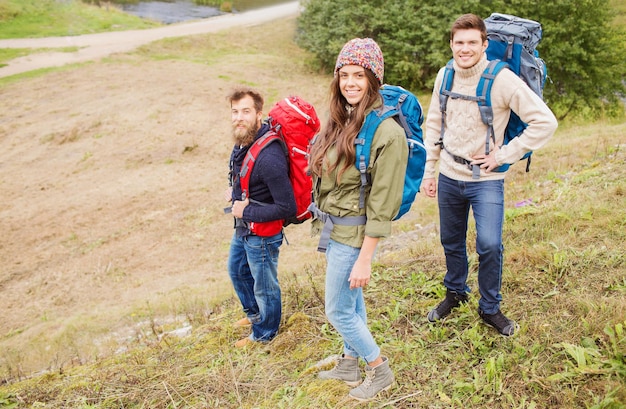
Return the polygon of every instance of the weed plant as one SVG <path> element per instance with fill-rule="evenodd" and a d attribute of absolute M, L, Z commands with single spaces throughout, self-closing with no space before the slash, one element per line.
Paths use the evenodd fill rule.
<path fill-rule="evenodd" d="M 565 408 L 616 409 L 626 407 L 626 149 L 626 123 L 562 124 L 554 138 L 534 155 L 530 173 L 524 173 L 524 164 L 514 165 L 506 183 L 505 266 L 503 281 L 503 309 L 522 326 L 514 338 L 503 338 L 478 319 L 476 295 L 447 319 L 431 325 L 424 316 L 444 296 L 443 277 L 446 267 L 436 232 L 437 220 L 436 201 L 419 197 L 409 218 L 396 222 L 394 235 L 385 242 L 392 250 L 380 251 L 371 282 L 365 292 L 370 328 L 392 365 L 397 380 L 393 388 L 365 405 L 347 399 L 348 387 L 340 382 L 318 380 L 317 371 L 330 365 L 327 357 L 341 352 L 341 339 L 324 317 L 324 264 L 312 262 L 301 272 L 282 267 L 284 321 L 279 335 L 271 343 L 242 350 L 234 349 L 233 343 L 248 333 L 229 324 L 241 318 L 240 305 L 232 298 L 206 312 L 191 303 L 178 307 L 193 329 L 190 335 L 179 337 L 153 315 L 142 333 L 115 355 L 33 376 L 21 376 L 11 367 L 0 389 L 0 407 L 97 408 L 441 408 Z M 251 30 L 245 39 L 218 34 L 204 37 L 206 41 L 168 40 L 143 48 L 137 55 L 147 59 L 181 59 L 210 61 L 207 43 L 218 45 L 221 59 L 238 59 L 250 69 L 267 70 L 271 65 L 266 45 L 287 38 L 277 23 L 270 29 Z M 476 261 L 472 247 L 470 286 L 476 290 Z M 434 234 L 422 234 L 416 226 L 434 226 Z M 282 55 L 281 65 L 291 66 L 289 54 Z M 475 231 L 471 226 L 469 243 L 473 242 Z"/>
<path fill-rule="evenodd" d="M 507 206 L 505 230 L 506 266 L 503 282 L 504 309 L 521 324 L 520 332 L 510 340 L 479 322 L 476 296 L 441 323 L 429 324 L 424 315 L 445 294 L 441 281 L 446 267 L 436 236 L 403 243 L 403 249 L 381 255 L 373 271 L 374 278 L 365 291 L 371 329 L 386 355 L 390 357 L 397 381 L 393 389 L 365 406 L 346 399 L 348 388 L 341 382 L 317 380 L 316 372 L 329 365 L 325 358 L 341 351 L 341 340 L 323 316 L 323 264 L 310 264 L 304 272 L 283 274 L 284 320 L 280 334 L 271 343 L 237 351 L 231 344 L 246 333 L 229 325 L 240 317 L 238 303 L 232 299 L 218 306 L 209 316 L 192 315 L 193 334 L 184 338 L 172 336 L 155 326 L 125 352 L 94 363 L 7 384 L 0 389 L 0 402 L 31 405 L 45 401 L 46 407 L 151 408 L 195 407 L 228 408 L 321 408 L 325 407 L 428 408 L 623 408 L 626 401 L 626 253 L 626 217 L 626 145 L 623 139 L 626 123 L 563 127 L 545 149 L 536 153 L 531 173 L 525 174 L 520 164 L 507 179 Z M 429 213 L 434 202 L 420 197 L 416 205 L 418 213 Z M 475 271 L 469 281 L 475 289 Z"/>

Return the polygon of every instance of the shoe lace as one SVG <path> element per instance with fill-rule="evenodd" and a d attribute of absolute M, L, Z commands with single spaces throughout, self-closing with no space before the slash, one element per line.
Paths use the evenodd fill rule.
<path fill-rule="evenodd" d="M 363 389 L 369 389 L 371 386 L 374 380 L 375 376 L 375 371 L 373 370 L 366 370 L 366 377 L 362 384 Z"/>

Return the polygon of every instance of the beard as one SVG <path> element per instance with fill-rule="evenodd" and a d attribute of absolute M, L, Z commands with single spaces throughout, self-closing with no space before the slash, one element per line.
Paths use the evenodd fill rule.
<path fill-rule="evenodd" d="M 233 137 L 236 143 L 241 146 L 246 146 L 251 145 L 259 129 L 259 125 L 257 123 L 247 124 L 246 129 L 241 129 L 237 128 L 238 123 L 234 123 L 232 131 Z"/>

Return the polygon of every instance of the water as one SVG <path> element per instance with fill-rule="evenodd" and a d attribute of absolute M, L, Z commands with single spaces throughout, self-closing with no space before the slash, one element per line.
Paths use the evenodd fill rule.
<path fill-rule="evenodd" d="M 192 0 L 152 1 L 147 1 L 141 0 L 134 4 L 118 4 L 126 12 L 144 18 L 162 22 L 168 24 L 191 20 L 202 19 L 224 14 L 218 8 L 214 7 L 196 5 Z M 287 0 L 233 0 L 233 12 L 250 10 L 287 2 Z"/>

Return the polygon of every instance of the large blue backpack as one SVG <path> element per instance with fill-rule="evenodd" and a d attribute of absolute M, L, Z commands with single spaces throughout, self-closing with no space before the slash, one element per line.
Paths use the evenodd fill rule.
<path fill-rule="evenodd" d="M 360 132 L 355 139 L 355 164 L 360 173 L 361 184 L 359 204 L 360 208 L 365 208 L 365 191 L 367 186 L 371 184 L 371 176 L 366 172 L 370 161 L 371 146 L 376 130 L 383 120 L 392 117 L 401 125 L 404 130 L 409 150 L 405 175 L 402 203 L 399 212 L 393 219 L 396 220 L 409 211 L 416 195 L 419 191 L 425 168 L 426 154 L 421 126 L 423 121 L 422 107 L 415 95 L 399 86 L 383 85 L 380 90 L 384 105 L 374 110 L 367 115 Z M 345 216 L 341 217 L 333 216 L 321 211 L 314 202 L 308 207 L 313 216 L 324 223 L 317 250 L 325 253 L 334 224 L 351 226 L 364 225 L 367 220 L 365 215 L 357 216 Z M 399 162 L 405 158 L 398 158 Z"/>
<path fill-rule="evenodd" d="M 356 156 L 355 164 L 361 174 L 360 205 L 362 209 L 365 204 L 365 189 L 371 182 L 367 169 L 370 159 L 371 144 L 376 130 L 382 121 L 390 117 L 394 118 L 404 129 L 409 150 L 407 165 L 406 169 L 402 203 L 400 209 L 394 220 L 399 218 L 409 211 L 422 182 L 426 158 L 426 151 L 423 141 L 423 136 L 421 127 L 423 120 L 422 108 L 416 96 L 409 91 L 399 86 L 383 85 L 380 90 L 384 102 L 382 107 L 373 111 L 367 116 L 359 134 L 355 140 Z"/>
<path fill-rule="evenodd" d="M 486 52 L 489 65 L 482 74 L 478 84 L 475 96 L 466 96 L 451 92 L 454 75 L 452 60 L 446 65 L 440 93 L 440 108 L 442 115 L 442 124 L 440 142 L 440 146 L 445 149 L 443 138 L 445 131 L 445 113 L 448 97 L 477 101 L 483 123 L 488 126 L 485 148 L 486 155 L 490 151 L 489 147 L 490 141 L 495 141 L 493 126 L 493 112 L 491 104 L 491 87 L 496 76 L 503 68 L 508 68 L 521 78 L 538 96 L 543 97 L 543 89 L 547 75 L 546 63 L 540 58 L 536 48 L 542 37 L 542 29 L 540 23 L 510 15 L 494 13 L 485 20 L 489 42 Z M 508 143 L 523 132 L 527 125 L 512 111 L 504 136 L 504 144 Z M 527 159 L 526 172 L 529 171 L 532 151 L 524 155 L 520 160 Z M 504 164 L 493 170 L 501 173 L 509 169 L 510 164 Z M 469 164 L 468 160 L 455 156 L 455 161 Z M 477 179 L 479 170 L 475 167 L 473 176 Z"/>

